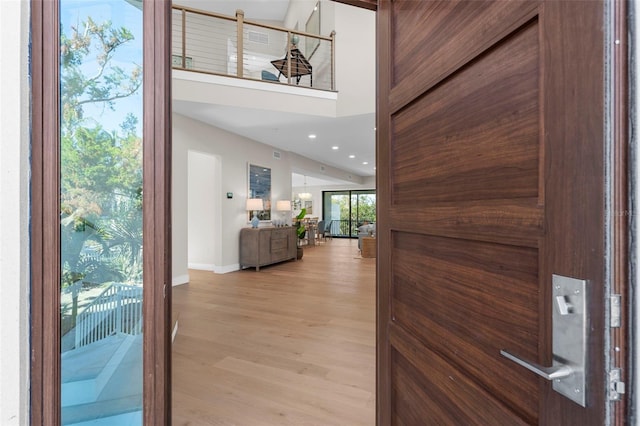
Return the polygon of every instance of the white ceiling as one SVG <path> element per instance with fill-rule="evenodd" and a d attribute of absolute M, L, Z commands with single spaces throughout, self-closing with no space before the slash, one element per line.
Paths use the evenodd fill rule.
<path fill-rule="evenodd" d="M 309 115 L 200 103 L 175 100 L 173 104 L 173 111 L 259 142 L 315 160 L 326 165 L 332 166 L 362 176 L 375 176 L 375 114 L 368 114 L 336 118 L 319 117 Z M 316 134 L 316 139 L 310 139 L 308 134 Z M 351 154 L 355 158 L 348 158 Z"/>
<path fill-rule="evenodd" d="M 236 10 L 244 10 L 246 19 L 257 19 L 282 22 L 286 14 L 289 4 L 289 0 L 174 0 L 172 4 L 220 13 L 226 15 L 235 16 Z"/>
<path fill-rule="evenodd" d="M 360 176 L 375 176 L 375 113 L 337 118 L 331 118 L 300 114 L 237 107 L 207 103 L 207 104 L 175 100 L 173 104 L 174 111 L 181 114 L 282 150 L 296 153 L 324 164 L 341 169 Z M 173 3 L 196 8 L 225 14 L 234 15 L 236 9 L 243 9 L 248 18 L 283 21 L 290 0 L 178 0 Z M 308 134 L 316 134 L 316 139 L 309 139 Z M 309 176 L 313 176 L 314 172 L 309 170 Z"/>

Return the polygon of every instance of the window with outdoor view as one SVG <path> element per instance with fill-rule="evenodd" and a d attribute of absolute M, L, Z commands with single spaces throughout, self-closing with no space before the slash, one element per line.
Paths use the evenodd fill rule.
<path fill-rule="evenodd" d="M 142 424 L 142 255 L 142 64 L 143 56 L 142 11 L 133 0 L 98 0 L 92 1 L 60 0 L 60 92 L 61 106 L 60 129 L 60 228 L 61 250 L 60 313 L 61 343 L 61 424 L 68 425 L 98 424 L 127 425 Z"/>
<path fill-rule="evenodd" d="M 376 223 L 376 195 L 375 190 L 356 190 L 352 191 L 346 190 L 344 191 L 327 191 L 323 192 L 323 217 L 326 222 L 330 222 L 332 236 L 341 237 L 357 237 L 358 233 L 358 227 L 366 223 Z"/>

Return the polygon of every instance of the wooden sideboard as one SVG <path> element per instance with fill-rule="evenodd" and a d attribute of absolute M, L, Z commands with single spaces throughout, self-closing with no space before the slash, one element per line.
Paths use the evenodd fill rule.
<path fill-rule="evenodd" d="M 240 234 L 240 269 L 248 267 L 255 267 L 257 272 L 263 266 L 296 258 L 297 247 L 296 242 L 297 235 L 294 227 L 289 226 L 287 227 L 243 228 Z"/>

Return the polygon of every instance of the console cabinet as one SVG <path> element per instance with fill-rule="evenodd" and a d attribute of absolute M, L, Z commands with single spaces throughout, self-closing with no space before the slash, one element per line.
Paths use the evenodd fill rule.
<path fill-rule="evenodd" d="M 257 271 L 263 266 L 296 258 L 297 249 L 296 244 L 296 231 L 294 227 L 268 227 L 264 228 L 242 228 L 240 235 L 240 268 L 255 267 Z"/>

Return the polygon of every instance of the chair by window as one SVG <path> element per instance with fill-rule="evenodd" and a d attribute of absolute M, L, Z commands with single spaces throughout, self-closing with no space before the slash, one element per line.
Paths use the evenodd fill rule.
<path fill-rule="evenodd" d="M 326 240 L 325 235 L 326 229 L 324 220 L 320 220 L 317 225 L 317 230 L 316 232 L 318 237 L 318 241 L 322 241 L 319 239 Z"/>

